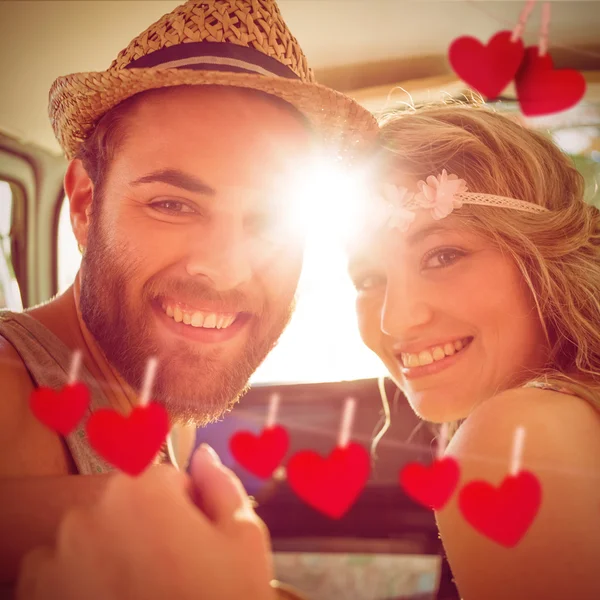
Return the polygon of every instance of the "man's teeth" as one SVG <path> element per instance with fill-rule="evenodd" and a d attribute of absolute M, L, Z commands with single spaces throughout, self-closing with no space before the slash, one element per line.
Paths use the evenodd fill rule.
<path fill-rule="evenodd" d="M 179 323 L 183 322 L 185 324 L 193 327 L 214 328 L 221 329 L 229 327 L 236 320 L 236 315 L 228 315 L 213 313 L 205 313 L 197 311 L 193 312 L 183 311 L 179 306 L 163 305 L 163 309 L 167 315 Z"/>
<path fill-rule="evenodd" d="M 438 346 L 422 351 L 417 354 L 413 353 L 402 353 L 401 356 L 402 362 L 405 367 L 415 367 L 428 365 L 452 355 L 462 350 L 469 343 L 464 340 L 455 340 L 457 341 L 447 343 L 442 346 Z"/>

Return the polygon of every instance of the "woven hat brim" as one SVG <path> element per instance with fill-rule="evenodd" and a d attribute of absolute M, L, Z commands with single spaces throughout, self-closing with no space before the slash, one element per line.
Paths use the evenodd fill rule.
<path fill-rule="evenodd" d="M 88 137 L 100 118 L 113 107 L 138 93 L 154 89 L 184 85 L 222 85 L 262 91 L 288 102 L 303 114 L 327 144 L 336 144 L 342 154 L 350 156 L 362 153 L 373 144 L 378 132 L 378 125 L 373 115 L 358 103 L 341 93 L 321 85 L 277 77 L 272 77 L 254 74 L 178 69 L 153 69 L 126 69 L 100 72 L 78 73 L 58 78 L 51 88 L 49 98 L 49 114 L 56 137 L 69 159 L 75 156 L 81 143 Z"/>

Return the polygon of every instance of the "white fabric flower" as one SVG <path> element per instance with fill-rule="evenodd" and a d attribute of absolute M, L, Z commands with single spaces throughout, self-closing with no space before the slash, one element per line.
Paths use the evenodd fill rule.
<path fill-rule="evenodd" d="M 388 205 L 390 212 L 388 223 L 389 228 L 395 228 L 402 232 L 406 232 L 416 217 L 414 211 L 410 210 L 406 207 L 414 197 L 414 193 L 409 192 L 407 188 L 389 183 L 383 184 L 383 196 Z"/>
<path fill-rule="evenodd" d="M 418 187 L 419 191 L 415 197 L 416 202 L 423 208 L 431 209 L 431 214 L 434 219 L 439 220 L 451 214 L 453 210 L 461 207 L 463 203 L 456 195 L 465 192 L 467 188 L 465 181 L 452 174 L 448 175 L 445 168 L 440 175 L 436 177 L 432 176 L 427 177 L 426 181 L 418 181 Z"/>

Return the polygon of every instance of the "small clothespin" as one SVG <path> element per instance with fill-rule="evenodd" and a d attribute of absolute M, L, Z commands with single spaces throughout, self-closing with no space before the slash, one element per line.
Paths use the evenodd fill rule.
<path fill-rule="evenodd" d="M 147 364 L 142 387 L 139 397 L 138 405 L 126 416 L 113 409 L 105 408 L 94 411 L 86 425 L 86 430 L 90 444 L 99 455 L 112 465 L 132 476 L 140 475 L 154 460 L 164 443 L 169 431 L 169 419 L 166 409 L 160 404 L 151 400 L 153 386 L 158 364 L 157 358 L 150 358 Z"/>
<path fill-rule="evenodd" d="M 525 6 L 520 13 L 518 22 L 512 32 L 511 41 L 512 43 L 516 43 L 522 36 L 528 20 L 535 6 L 536 0 L 528 0 Z"/>
<path fill-rule="evenodd" d="M 80 350 L 76 350 L 73 354 L 70 367 L 69 374 L 68 383 L 67 385 L 71 386 L 75 384 L 78 380 L 78 376 L 81 365 L 82 359 L 82 354 Z"/>
<path fill-rule="evenodd" d="M 540 34 L 538 46 L 538 52 L 540 57 L 545 56 L 548 50 L 549 28 L 551 16 L 551 8 L 549 2 L 544 2 L 542 9 L 542 17 L 540 30 Z"/>
<path fill-rule="evenodd" d="M 250 431 L 239 431 L 230 439 L 229 446 L 232 454 L 238 463 L 251 473 L 262 479 L 273 477 L 278 480 L 285 478 L 284 469 L 280 466 L 289 448 L 289 436 L 287 430 L 282 426 L 277 424 L 277 417 L 281 398 L 279 394 L 275 393 L 270 396 L 264 428 L 258 436 Z"/>
<path fill-rule="evenodd" d="M 516 76 L 522 64 L 525 52 L 522 36 L 527 22 L 535 5 L 535 0 L 528 0 L 521 11 L 518 22 L 512 30 L 502 30 L 491 37 L 487 44 L 483 44 L 476 39 L 469 36 L 464 36 L 454 40 L 449 49 L 449 60 L 454 70 L 461 79 L 478 92 L 489 99 L 497 98 L 500 94 Z"/>
<path fill-rule="evenodd" d="M 350 439 L 356 408 L 356 400 L 353 398 L 347 398 L 345 402 L 339 431 L 337 444 L 338 448 L 347 448 Z"/>
<path fill-rule="evenodd" d="M 184 425 L 175 423 L 171 428 L 167 437 L 167 452 L 170 462 L 177 470 L 182 471 L 186 470 L 194 448 L 196 437 L 196 427 L 192 425 Z M 151 396 L 151 391 L 157 368 L 158 363 L 155 357 L 148 360 L 144 381 L 139 399 L 139 406 L 146 406 Z"/>
<path fill-rule="evenodd" d="M 459 482 L 460 470 L 458 462 L 451 456 L 444 456 L 448 442 L 448 424 L 444 423 L 440 428 L 440 432 L 437 441 L 437 447 L 436 458 L 431 465 L 423 465 L 417 462 L 412 462 L 405 465 L 401 471 L 399 477 L 400 484 L 408 496 L 425 506 L 434 510 L 441 510 L 451 498 Z"/>
<path fill-rule="evenodd" d="M 270 397 L 266 420 L 265 423 L 265 429 L 270 429 L 275 426 L 280 403 L 280 395 L 274 392 Z"/>
<path fill-rule="evenodd" d="M 307 450 L 296 453 L 288 462 L 287 473 L 287 480 L 291 489 L 308 504 L 331 518 L 340 519 L 352 506 L 366 485 L 370 471 L 369 454 L 362 445 L 350 441 L 357 400 L 348 397 L 345 402 L 336 446 L 326 459 L 313 451 Z"/>
<path fill-rule="evenodd" d="M 514 435 L 508 475 L 496 486 L 482 480 L 471 481 L 462 488 L 459 495 L 459 508 L 467 522 L 480 533 L 492 540 L 508 548 L 514 547 L 524 536 L 534 521 L 542 502 L 542 490 L 540 480 L 532 473 L 522 469 L 522 460 L 525 431 L 524 427 L 518 426 Z"/>
<path fill-rule="evenodd" d="M 143 407 L 147 406 L 151 399 L 152 390 L 157 369 L 158 363 L 157 359 L 155 357 L 151 357 L 148 361 L 141 390 L 139 397 L 139 402 L 138 406 Z"/>
<path fill-rule="evenodd" d="M 525 435 L 525 430 L 521 425 L 516 429 L 513 441 L 511 462 L 509 472 L 511 476 L 517 476 L 521 470 L 522 457 Z"/>
<path fill-rule="evenodd" d="M 586 80 L 581 72 L 571 69 L 555 69 L 551 55 L 548 53 L 551 12 L 550 3 L 546 1 L 542 8 L 542 13 L 538 45 L 526 49 L 522 64 L 515 78 L 515 85 L 518 99 L 522 113 L 527 117 L 533 117 L 547 115 L 563 111 L 573 107 L 584 97 L 586 89 Z"/>
<path fill-rule="evenodd" d="M 76 350 L 72 357 L 67 384 L 60 390 L 56 391 L 47 387 L 41 387 L 34 389 L 30 397 L 30 406 L 33 413 L 39 421 L 52 430 L 65 437 L 72 432 L 83 418 L 89 406 L 90 400 L 90 394 L 86 385 L 78 380 L 78 374 L 80 369 L 82 357 L 81 351 Z"/>

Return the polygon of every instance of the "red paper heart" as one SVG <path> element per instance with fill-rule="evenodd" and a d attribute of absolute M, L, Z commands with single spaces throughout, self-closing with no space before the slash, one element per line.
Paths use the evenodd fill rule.
<path fill-rule="evenodd" d="M 449 60 L 453 69 L 462 80 L 483 95 L 490 99 L 497 97 L 516 75 L 524 55 L 524 48 L 521 39 L 511 42 L 512 31 L 501 31 L 493 36 L 486 46 L 475 38 L 467 36 L 458 38 L 453 41 L 449 49 Z"/>
<path fill-rule="evenodd" d="M 259 436 L 247 431 L 237 432 L 230 440 L 229 447 L 236 461 L 250 472 L 260 478 L 268 479 L 284 458 L 289 446 L 289 437 L 287 431 L 280 424 L 264 429 Z"/>
<path fill-rule="evenodd" d="M 524 535 L 534 520 L 541 503 L 541 484 L 535 475 L 527 471 L 523 471 L 514 476 L 507 476 L 498 488 L 484 481 L 474 481 L 464 486 L 459 495 L 459 507 L 466 520 L 480 533 L 506 547 L 514 547 Z"/>
<path fill-rule="evenodd" d="M 459 481 L 460 471 L 458 463 L 454 458 L 448 457 L 439 460 L 435 460 L 429 467 L 418 463 L 410 463 L 405 466 L 400 473 L 400 484 L 408 495 L 421 504 L 434 510 L 440 510 L 449 500 Z"/>
<path fill-rule="evenodd" d="M 345 448 L 336 447 L 326 459 L 313 451 L 303 451 L 296 454 L 290 459 L 287 469 L 287 480 L 292 490 L 309 505 L 330 517 L 336 519 L 342 517 L 356 500 L 368 480 L 370 468 L 369 454 L 361 445 L 354 443 L 349 443 Z"/>
<path fill-rule="evenodd" d="M 84 416 L 90 401 L 90 396 L 88 388 L 84 383 L 76 382 L 76 383 L 64 386 L 59 392 L 47 387 L 40 387 L 35 389 L 30 396 L 30 407 L 36 418 L 49 428 L 65 436 L 71 433 Z"/>
<path fill-rule="evenodd" d="M 124 416 L 112 409 L 101 409 L 94 412 L 86 424 L 86 430 L 90 444 L 100 456 L 119 469 L 131 475 L 139 475 L 149 466 L 164 443 L 169 430 L 169 422 L 167 412 L 163 406 L 155 402 L 151 402 L 147 405 L 135 407 L 129 416 Z"/>
<path fill-rule="evenodd" d="M 555 69 L 550 55 L 539 56 L 538 48 L 534 46 L 526 49 L 524 59 L 515 80 L 517 95 L 523 114 L 530 116 L 551 114 L 565 110 L 577 104 L 585 94 L 586 86 L 585 79 L 581 73 L 575 70 L 567 69 Z"/>

